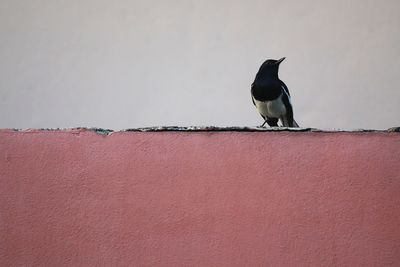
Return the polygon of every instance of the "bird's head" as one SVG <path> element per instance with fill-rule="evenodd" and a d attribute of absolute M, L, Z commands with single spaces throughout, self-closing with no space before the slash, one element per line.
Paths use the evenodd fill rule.
<path fill-rule="evenodd" d="M 278 60 L 270 59 L 269 59 L 264 62 L 261 66 L 259 70 L 259 73 L 273 75 L 278 75 L 279 66 L 281 62 L 286 58 L 284 57 Z"/>

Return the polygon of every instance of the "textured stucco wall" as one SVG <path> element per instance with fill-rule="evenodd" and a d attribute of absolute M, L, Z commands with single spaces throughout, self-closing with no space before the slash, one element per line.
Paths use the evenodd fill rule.
<path fill-rule="evenodd" d="M 383 132 L 362 133 L 290 132 L 120 132 L 105 135 L 89 130 L 44 131 L 36 130 L 20 131 L 0 130 L 0 266 L 129 266 L 395 266 L 399 266 L 400 259 L 400 134 Z"/>

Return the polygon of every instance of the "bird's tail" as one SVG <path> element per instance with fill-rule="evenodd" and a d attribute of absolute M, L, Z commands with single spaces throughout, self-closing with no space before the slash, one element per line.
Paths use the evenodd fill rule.
<path fill-rule="evenodd" d="M 299 126 L 295 120 L 293 118 L 293 127 L 299 127 Z"/>

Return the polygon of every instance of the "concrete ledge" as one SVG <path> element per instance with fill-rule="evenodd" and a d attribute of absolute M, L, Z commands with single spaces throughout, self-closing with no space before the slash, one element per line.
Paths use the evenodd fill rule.
<path fill-rule="evenodd" d="M 383 131 L 359 130 L 354 131 L 306 129 L 268 129 L 233 127 L 162 127 L 133 129 L 116 132 L 100 129 L 0 130 L 0 266 L 281 266 L 396 266 L 400 261 L 400 135 L 397 130 Z"/>
<path fill-rule="evenodd" d="M 106 129 L 94 127 L 61 128 L 53 128 L 31 129 L 21 130 L 23 129 L 0 129 L 0 131 L 10 131 L 8 130 L 18 131 L 35 132 L 43 130 L 44 131 L 63 131 L 86 130 L 90 130 L 94 131 L 98 133 L 107 135 L 111 133 L 120 132 L 159 132 L 168 131 L 191 132 L 198 132 L 211 131 L 222 132 L 226 131 L 235 132 L 283 132 L 287 131 L 292 132 L 314 132 L 329 133 L 352 132 L 400 132 L 400 127 L 393 127 L 386 130 L 362 129 L 330 129 L 308 128 L 300 128 L 278 127 L 249 127 L 235 126 L 227 127 L 205 126 L 190 126 L 186 127 L 174 126 L 157 126 L 153 127 L 131 128 L 118 131 L 115 131 L 111 129 Z"/>

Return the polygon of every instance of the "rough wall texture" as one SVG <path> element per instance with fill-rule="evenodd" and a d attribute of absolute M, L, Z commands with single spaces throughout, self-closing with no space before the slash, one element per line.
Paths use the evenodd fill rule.
<path fill-rule="evenodd" d="M 129 266 L 399 266 L 400 259 L 400 133 L 253 132 L 120 132 L 104 135 L 88 130 L 43 131 L 38 130 L 24 131 L 2 130 L 0 134 L 0 266 Z"/>

